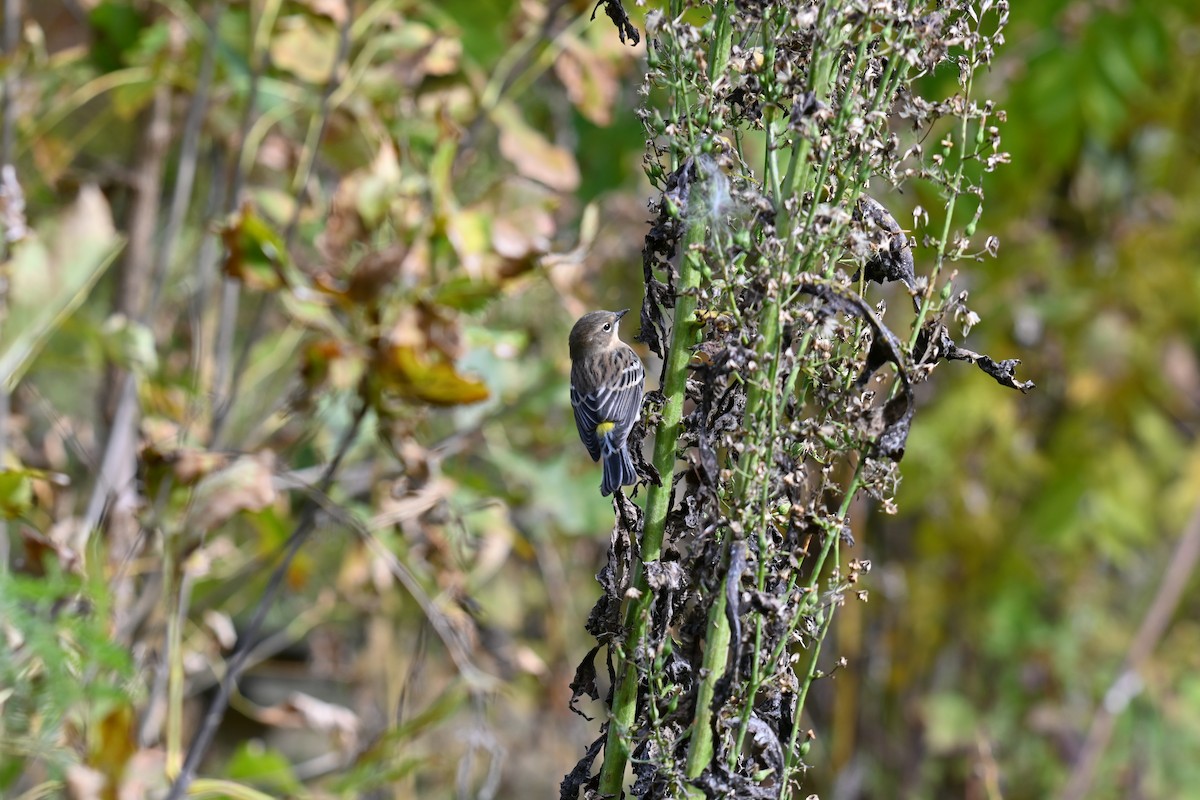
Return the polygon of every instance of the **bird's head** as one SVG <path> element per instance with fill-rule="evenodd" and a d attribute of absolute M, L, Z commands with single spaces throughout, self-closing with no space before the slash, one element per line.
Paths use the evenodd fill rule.
<path fill-rule="evenodd" d="M 619 320 L 629 311 L 626 309 L 616 312 L 600 310 L 587 313 L 575 323 L 570 334 L 570 355 L 573 360 L 587 354 L 604 350 L 619 345 L 618 326 Z"/>

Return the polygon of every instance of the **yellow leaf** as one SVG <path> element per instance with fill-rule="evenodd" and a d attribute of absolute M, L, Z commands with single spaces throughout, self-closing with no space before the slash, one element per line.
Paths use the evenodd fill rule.
<path fill-rule="evenodd" d="M 474 403 L 486 400 L 490 395 L 485 384 L 478 380 L 460 375 L 453 365 L 434 351 L 421 353 L 410 345 L 393 345 L 389 351 L 383 377 L 387 385 L 403 397 L 436 405 L 448 406 Z"/>

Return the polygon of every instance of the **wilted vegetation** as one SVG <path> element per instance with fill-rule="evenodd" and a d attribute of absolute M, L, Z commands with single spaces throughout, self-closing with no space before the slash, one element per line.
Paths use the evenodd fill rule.
<path fill-rule="evenodd" d="M 1191 4 L 975 4 L 601 4 L 447 0 L 70 0 L 61 4 L 5 1 L 1 157 L 0 478 L 0 792 L 13 797 L 193 796 L 546 796 L 561 788 L 745 796 L 1173 797 L 1200 780 L 1194 550 L 1200 492 L 1196 121 L 1200 19 Z M 576 440 L 567 394 L 566 331 L 581 312 L 638 307 L 648 384 L 642 488 L 614 506 L 598 495 L 599 474 Z"/>

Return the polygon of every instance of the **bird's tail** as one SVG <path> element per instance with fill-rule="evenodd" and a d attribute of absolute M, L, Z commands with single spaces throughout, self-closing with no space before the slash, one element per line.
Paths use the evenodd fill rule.
<path fill-rule="evenodd" d="M 612 495 L 620 486 L 636 484 L 638 477 L 627 445 L 623 445 L 616 450 L 604 453 L 603 460 L 603 478 L 601 488 L 602 496 Z"/>

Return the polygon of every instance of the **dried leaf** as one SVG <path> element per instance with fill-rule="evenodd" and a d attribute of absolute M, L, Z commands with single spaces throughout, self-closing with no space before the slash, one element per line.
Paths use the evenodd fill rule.
<path fill-rule="evenodd" d="M 617 30 L 622 44 L 628 39 L 631 46 L 637 45 L 640 41 L 640 33 L 629 17 L 620 0 L 598 0 L 591 17 L 594 21 L 597 10 L 603 5 L 606 14 L 612 21 Z"/>
<path fill-rule="evenodd" d="M 312 12 L 329 18 L 335 23 L 339 25 L 343 24 L 346 20 L 348 16 L 348 10 L 346 0 L 303 0 L 303 4 L 307 6 Z"/>
<path fill-rule="evenodd" d="M 230 651 L 237 642 L 237 632 L 232 620 L 228 614 L 212 609 L 206 609 L 203 614 L 205 624 L 213 634 L 221 648 L 225 651 Z"/>
<path fill-rule="evenodd" d="M 323 84 L 328 81 L 337 58 L 339 38 L 336 29 L 329 25 L 319 23 L 307 17 L 296 15 L 279 20 L 277 31 L 271 37 L 270 51 L 272 64 L 278 68 L 290 72 L 299 78 L 313 84 Z"/>
<path fill-rule="evenodd" d="M 873 252 L 864 267 L 865 279 L 881 284 L 890 281 L 900 281 L 911 291 L 915 291 L 915 270 L 911 246 L 903 230 L 885 206 L 866 194 L 860 196 L 855 216 L 863 221 L 869 229 L 875 229 L 883 232 L 882 243 L 874 243 Z"/>
<path fill-rule="evenodd" d="M 213 530 L 241 511 L 259 511 L 273 504 L 277 498 L 273 482 L 274 455 L 269 450 L 255 455 L 239 457 L 233 464 L 202 479 L 195 489 L 191 511 L 191 525 L 202 531 Z"/>
<path fill-rule="evenodd" d="M 568 98 L 584 117 L 599 126 L 608 126 L 612 120 L 612 108 L 617 96 L 619 86 L 615 69 L 612 63 L 584 45 L 579 39 L 572 37 L 566 40 L 566 46 L 554 64 L 556 74 L 567 90 Z"/>
<path fill-rule="evenodd" d="M 571 151 L 553 144 L 526 123 L 512 106 L 502 105 L 493 113 L 493 118 L 500 131 L 499 144 L 501 153 L 516 169 L 518 173 L 559 192 L 571 192 L 578 188 L 581 174 Z"/>
<path fill-rule="evenodd" d="M 262 722 L 279 727 L 309 729 L 332 734 L 344 750 L 352 749 L 357 743 L 361 722 L 357 714 L 346 707 L 330 703 L 300 692 L 294 692 L 283 703 L 260 710 L 259 717 Z"/>

